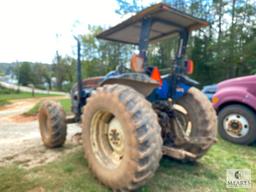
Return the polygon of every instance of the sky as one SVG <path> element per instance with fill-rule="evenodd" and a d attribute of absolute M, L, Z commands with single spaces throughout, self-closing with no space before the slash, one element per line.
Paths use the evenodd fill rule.
<path fill-rule="evenodd" d="M 115 11 L 118 7 L 116 0 L 36 0 L 4 0 L 0 2 L 0 62 L 30 61 L 35 62 L 51 63 L 56 53 L 57 49 L 62 56 L 68 55 L 72 55 L 76 43 L 73 37 L 73 35 L 86 33 L 88 24 L 101 25 L 108 27 L 112 26 L 123 20 L 120 15 L 116 14 Z"/>

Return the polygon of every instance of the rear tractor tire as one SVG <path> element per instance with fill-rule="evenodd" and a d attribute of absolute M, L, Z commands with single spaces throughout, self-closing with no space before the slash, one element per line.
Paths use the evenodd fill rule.
<path fill-rule="evenodd" d="M 66 129 L 67 129 L 65 120 L 66 116 L 64 110 L 60 104 L 53 101 L 44 101 L 41 106 L 39 112 L 39 123 L 41 138 L 45 146 L 49 148 L 53 148 L 60 147 L 64 144 L 66 137 Z"/>
<path fill-rule="evenodd" d="M 217 118 L 214 110 L 211 104 L 204 94 L 197 89 L 192 87 L 183 97 L 176 101 L 174 105 L 167 101 L 163 101 L 154 103 L 154 108 L 159 118 L 159 123 L 162 128 L 162 135 L 164 143 L 163 151 L 165 155 L 181 160 L 186 161 L 194 161 L 203 156 L 210 147 L 216 142 L 217 124 Z"/>
<path fill-rule="evenodd" d="M 84 150 L 90 168 L 94 175 L 105 185 L 117 191 L 130 191 L 138 188 L 151 178 L 158 167 L 162 154 L 161 150 L 162 146 L 161 129 L 158 123 L 157 116 L 153 110 L 150 103 L 139 93 L 127 86 L 115 84 L 113 85 L 105 85 L 96 89 L 89 99 L 83 111 L 82 123 L 83 127 L 82 134 Z"/>
<path fill-rule="evenodd" d="M 185 115 L 186 122 L 185 124 L 186 134 L 191 141 L 191 144 L 183 146 L 185 150 L 192 153 L 196 156 L 194 159 L 188 158 L 188 160 L 195 160 L 203 156 L 213 144 L 217 141 L 216 136 L 217 138 L 217 118 L 216 113 L 212 105 L 205 95 L 201 91 L 194 87 L 189 89 L 186 95 L 184 95 L 181 99 L 177 100 L 177 105 L 181 106 L 186 112 L 182 115 Z M 179 110 L 179 114 L 183 113 Z"/>

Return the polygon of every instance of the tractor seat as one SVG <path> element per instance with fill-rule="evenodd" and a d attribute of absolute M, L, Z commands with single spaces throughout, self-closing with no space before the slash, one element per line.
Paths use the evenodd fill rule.
<path fill-rule="evenodd" d="M 133 54 L 130 61 L 130 68 L 132 72 L 144 72 L 144 59 L 140 56 L 136 54 Z"/>

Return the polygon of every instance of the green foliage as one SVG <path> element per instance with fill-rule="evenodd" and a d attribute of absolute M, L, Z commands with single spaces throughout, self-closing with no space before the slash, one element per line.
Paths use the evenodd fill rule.
<path fill-rule="evenodd" d="M 255 54 L 256 46 L 256 27 L 255 16 L 256 12 L 255 5 L 256 1 L 232 0 L 204 0 L 200 1 L 196 0 L 164 0 L 162 1 L 169 4 L 175 8 L 184 11 L 197 17 L 205 19 L 210 22 L 208 27 L 193 33 L 190 39 L 187 52 L 187 56 L 193 59 L 196 65 L 195 72 L 192 77 L 199 81 L 202 85 L 216 83 L 225 79 L 246 75 L 255 74 L 256 70 L 256 58 Z M 149 50 L 149 63 L 161 67 L 159 68 L 171 67 L 172 53 L 176 44 L 171 40 L 166 40 L 156 45 L 152 45 Z M 127 0 L 115 0 L 119 3 L 118 13 L 122 14 L 136 12 L 142 9 L 138 2 L 135 2 Z M 144 4 L 145 6 L 149 6 L 149 4 Z"/>
<path fill-rule="evenodd" d="M 119 43 L 96 39 L 95 36 L 100 33 L 103 29 L 102 27 L 96 26 L 89 26 L 89 33 L 85 35 L 81 36 L 82 44 L 82 49 L 83 59 L 82 63 L 83 69 L 83 76 L 85 77 L 100 76 L 104 75 L 110 71 L 115 69 L 116 66 L 121 64 L 125 64 L 129 59 L 132 53 L 131 52 L 132 46 Z"/>
<path fill-rule="evenodd" d="M 32 82 L 32 73 L 31 66 L 29 62 L 25 62 L 21 63 L 19 67 L 17 69 L 16 74 L 18 78 L 18 83 L 22 85 L 26 86 L 30 83 Z"/>
<path fill-rule="evenodd" d="M 39 86 L 39 85 L 44 83 L 45 81 L 48 85 L 48 88 L 51 89 L 52 85 L 52 80 L 51 82 L 52 73 L 53 73 L 50 69 L 49 71 L 50 66 L 40 64 L 36 64 L 35 66 L 34 64 L 33 71 L 34 69 L 33 74 L 33 81 L 32 79 L 33 84 Z"/>
<path fill-rule="evenodd" d="M 149 46 L 148 55 L 148 64 L 153 66 L 157 66 L 161 69 L 164 69 L 169 68 L 172 66 L 178 46 L 178 41 L 177 37 L 175 38 L 168 39 L 166 40 L 158 42 L 160 43 L 154 44 Z"/>
<path fill-rule="evenodd" d="M 72 82 L 73 78 L 75 74 L 72 74 L 72 65 L 74 62 L 74 60 L 72 58 L 68 57 L 62 57 L 58 55 L 58 51 L 54 60 L 54 63 L 52 67 L 53 75 L 55 78 L 56 76 L 56 83 L 58 90 L 63 90 L 63 85 L 64 81 L 67 81 Z"/>
<path fill-rule="evenodd" d="M 17 63 L 0 63 L 0 71 L 4 74 L 2 75 L 10 74 L 11 71 L 15 68 L 16 64 Z"/>
<path fill-rule="evenodd" d="M 189 43 L 187 53 L 187 57 L 193 59 L 195 64 L 195 73 L 191 76 L 203 85 L 215 83 L 233 77 L 247 75 L 256 73 L 256 57 L 255 53 L 256 47 L 256 24 L 255 19 L 256 11 L 255 6 L 256 0 L 249 1 L 239 0 L 173 0 L 162 0 L 162 2 L 168 3 L 173 7 L 197 17 L 205 19 L 210 23 L 209 27 L 204 28 L 192 33 Z M 130 45 L 96 39 L 95 36 L 101 32 L 103 28 L 99 26 L 88 26 L 89 32 L 79 37 L 82 43 L 82 68 L 83 78 L 106 75 L 109 71 L 114 70 L 117 65 L 125 64 L 129 61 L 135 47 Z M 16 65 L 16 74 L 19 80 L 20 84 L 26 85 L 31 83 L 38 87 L 42 87 L 43 83 L 47 83 L 50 89 L 69 91 L 76 80 L 76 59 L 69 57 L 62 57 L 57 53 L 52 65 L 44 65 L 25 62 Z M 173 63 L 174 55 L 177 49 L 177 40 L 169 39 L 150 46 L 148 53 L 148 64 L 157 66 L 161 69 L 170 68 Z M 116 0 L 119 6 L 116 12 L 122 15 L 129 13 L 134 13 L 151 4 L 144 1 L 126 0 Z M 5 64 L 0 65 L 4 71 L 9 71 Z M 56 82 L 51 81 L 56 78 Z"/>
<path fill-rule="evenodd" d="M 41 85 L 46 82 L 47 83 L 49 88 L 51 89 L 52 84 L 51 80 L 52 74 L 53 73 L 51 69 L 52 66 L 46 64 L 38 63 L 26 62 L 22 62 L 20 63 L 16 63 L 14 69 L 12 70 L 15 74 L 18 80 L 18 82 L 20 85 L 29 86 L 27 85 L 32 84 L 36 87 L 45 88 Z"/>
<path fill-rule="evenodd" d="M 124 0 L 117 0 L 117 2 L 120 8 L 116 10 L 116 13 L 123 15 L 124 14 L 133 12 L 137 12 L 143 8 L 142 4 L 142 0 L 133 0 L 128 2 Z"/>

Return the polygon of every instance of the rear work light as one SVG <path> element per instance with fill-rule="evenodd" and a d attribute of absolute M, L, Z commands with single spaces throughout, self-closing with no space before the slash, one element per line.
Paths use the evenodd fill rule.
<path fill-rule="evenodd" d="M 190 75 L 191 74 L 193 74 L 194 70 L 194 64 L 192 60 L 187 60 L 185 61 L 186 73 Z"/>

